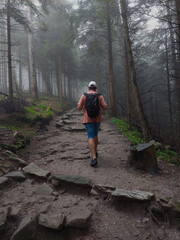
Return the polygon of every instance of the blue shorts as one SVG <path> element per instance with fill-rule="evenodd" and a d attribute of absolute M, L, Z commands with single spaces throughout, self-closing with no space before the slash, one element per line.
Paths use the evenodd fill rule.
<path fill-rule="evenodd" d="M 101 123 L 99 122 L 94 122 L 92 123 L 88 123 L 84 124 L 86 129 L 87 134 L 89 139 L 92 138 L 96 138 L 94 137 L 98 136 L 98 131 Z"/>

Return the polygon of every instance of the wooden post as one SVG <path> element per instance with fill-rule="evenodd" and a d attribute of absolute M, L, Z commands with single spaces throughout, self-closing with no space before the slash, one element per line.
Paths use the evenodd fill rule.
<path fill-rule="evenodd" d="M 149 173 L 155 173 L 159 170 L 158 165 L 157 159 L 154 146 L 152 143 L 143 143 L 145 144 L 140 144 L 133 146 L 130 147 L 130 151 L 129 160 L 130 165 L 133 165 L 138 169 L 144 170 Z"/>

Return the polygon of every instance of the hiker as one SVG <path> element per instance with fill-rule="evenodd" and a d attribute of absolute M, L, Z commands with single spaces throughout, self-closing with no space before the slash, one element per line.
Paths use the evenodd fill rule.
<path fill-rule="evenodd" d="M 88 137 L 88 141 L 90 150 L 92 157 L 91 164 L 89 165 L 93 167 L 98 163 L 97 160 L 98 154 L 97 150 L 98 142 L 98 132 L 101 122 L 101 114 L 102 116 L 101 107 L 104 111 L 105 110 L 107 109 L 107 105 L 102 95 L 96 92 L 97 88 L 96 82 L 92 81 L 91 81 L 88 86 L 89 90 L 88 92 L 83 94 L 80 99 L 78 103 L 78 109 L 80 110 L 84 109 L 83 123 L 85 126 Z"/>

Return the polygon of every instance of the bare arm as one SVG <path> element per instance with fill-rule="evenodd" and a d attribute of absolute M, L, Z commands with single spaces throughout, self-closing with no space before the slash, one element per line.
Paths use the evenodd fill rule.
<path fill-rule="evenodd" d="M 103 110 L 106 110 L 107 109 L 107 105 L 102 95 L 100 97 L 100 105 Z"/>
<path fill-rule="evenodd" d="M 77 106 L 78 110 L 82 110 L 84 106 L 84 95 L 82 95 L 79 101 Z"/>

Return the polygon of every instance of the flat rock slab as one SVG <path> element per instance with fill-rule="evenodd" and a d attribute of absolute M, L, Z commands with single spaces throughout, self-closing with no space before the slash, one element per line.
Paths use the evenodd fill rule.
<path fill-rule="evenodd" d="M 92 212 L 87 209 L 82 209 L 81 211 L 77 211 L 74 213 L 73 213 L 69 216 L 67 218 L 66 222 L 65 227 L 70 228 L 87 229 L 89 226 L 89 224 L 93 214 L 92 213 Z"/>
<path fill-rule="evenodd" d="M 52 177 L 52 184 L 57 186 L 63 183 L 72 184 L 83 187 L 90 187 L 90 188 L 92 187 L 91 182 L 89 179 L 84 178 L 80 176 L 76 176 L 60 174 L 54 174 Z"/>
<path fill-rule="evenodd" d="M 57 230 L 61 230 L 63 227 L 65 220 L 65 216 L 61 215 L 52 215 L 44 214 L 40 214 L 38 221 L 39 225 L 43 226 L 47 228 Z"/>
<path fill-rule="evenodd" d="M 34 240 L 36 236 L 37 230 L 36 216 L 28 215 L 24 218 L 23 218 L 17 230 L 15 231 L 10 240 Z"/>
<path fill-rule="evenodd" d="M 62 123 L 67 125 L 71 124 L 75 124 L 75 122 L 68 120 L 63 120 Z"/>
<path fill-rule="evenodd" d="M 28 174 L 37 176 L 38 177 L 47 178 L 48 176 L 49 174 L 50 176 L 50 172 L 42 169 L 38 167 L 38 166 L 33 163 L 32 163 L 26 167 L 23 168 L 23 171 Z"/>
<path fill-rule="evenodd" d="M 150 201 L 154 196 L 154 194 L 149 192 L 147 192 L 136 190 L 131 190 L 133 191 L 122 189 L 115 189 L 117 190 L 113 191 L 111 195 L 120 199 L 126 199 L 140 201 Z"/>
<path fill-rule="evenodd" d="M 72 113 L 71 116 L 80 116 L 84 115 L 80 112 L 81 113 Z"/>
<path fill-rule="evenodd" d="M 6 184 L 9 180 L 7 177 L 0 177 L 0 188 Z"/>
<path fill-rule="evenodd" d="M 52 194 L 54 190 L 48 185 L 46 184 L 44 184 L 40 186 L 36 189 L 36 194 L 39 195 L 51 195 Z"/>
<path fill-rule="evenodd" d="M 0 209 L 0 233 L 3 229 L 4 230 L 6 222 L 8 215 L 8 208 L 3 208 L 5 209 Z"/>
<path fill-rule="evenodd" d="M 111 194 L 112 192 L 116 190 L 116 188 L 112 186 L 103 185 L 101 184 L 97 184 L 99 185 L 95 185 L 94 188 L 94 189 L 99 191 L 103 193 Z"/>
<path fill-rule="evenodd" d="M 4 161 L 0 161 L 0 169 L 3 173 L 7 173 L 14 170 L 15 168 L 12 163 Z"/>
<path fill-rule="evenodd" d="M 56 121 L 56 126 L 57 128 L 61 128 L 63 125 L 63 121 L 61 120 L 57 122 Z"/>
<path fill-rule="evenodd" d="M 27 162 L 20 158 L 16 157 L 11 157 L 8 159 L 16 163 L 18 166 L 23 167 L 27 166 L 29 164 Z"/>
<path fill-rule="evenodd" d="M 25 180 L 26 178 L 24 174 L 22 172 L 18 171 L 15 171 L 11 172 L 5 175 L 5 177 L 12 179 L 22 181 L 20 180 Z"/>
<path fill-rule="evenodd" d="M 65 116 L 61 117 L 61 120 L 69 120 L 70 117 L 68 116 Z"/>
<path fill-rule="evenodd" d="M 73 132 L 85 132 L 86 131 L 84 127 L 64 127 L 63 130 Z"/>

